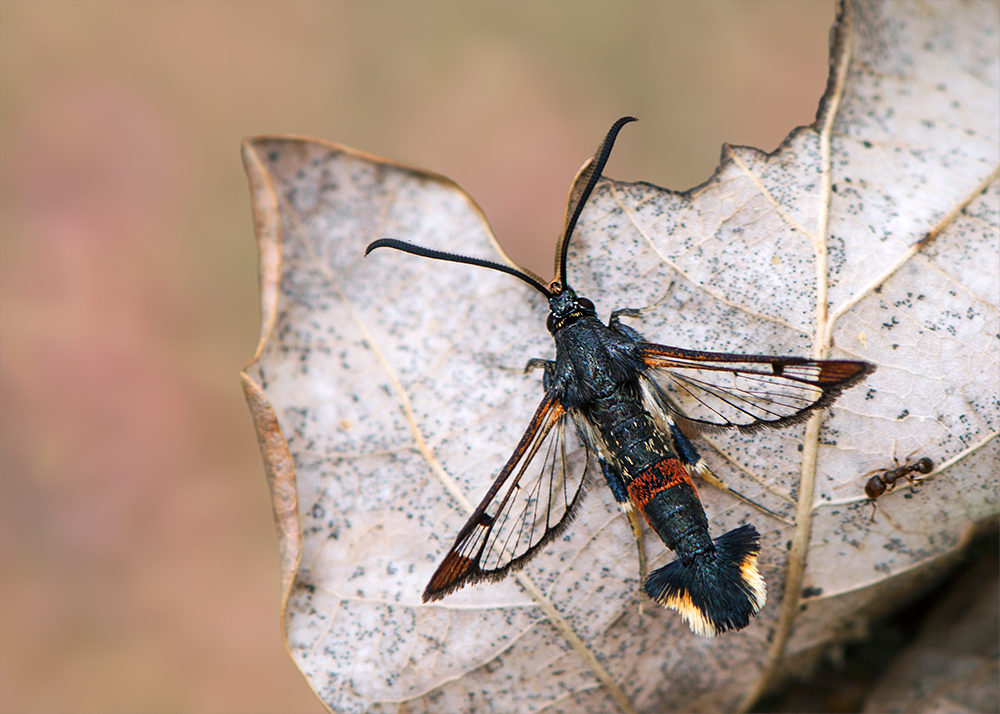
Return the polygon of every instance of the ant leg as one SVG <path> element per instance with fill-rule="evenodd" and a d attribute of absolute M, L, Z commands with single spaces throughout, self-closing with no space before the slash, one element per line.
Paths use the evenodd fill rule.
<path fill-rule="evenodd" d="M 915 494 L 917 489 L 920 484 L 920 478 L 915 478 L 909 473 L 903 474 L 903 476 L 909 484 L 911 493 Z"/>

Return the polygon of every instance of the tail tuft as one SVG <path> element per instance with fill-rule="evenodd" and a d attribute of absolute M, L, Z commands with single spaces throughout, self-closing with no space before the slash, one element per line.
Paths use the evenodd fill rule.
<path fill-rule="evenodd" d="M 756 614 L 766 601 L 766 583 L 758 571 L 757 558 L 760 550 L 759 535 L 754 526 L 748 524 L 728 532 L 715 540 L 715 551 L 698 555 L 686 564 L 678 559 L 653 572 L 647 577 L 644 588 L 647 594 L 663 606 L 677 611 L 695 633 L 707 637 L 713 637 L 728 630 L 738 630 L 748 626 L 750 617 Z"/>

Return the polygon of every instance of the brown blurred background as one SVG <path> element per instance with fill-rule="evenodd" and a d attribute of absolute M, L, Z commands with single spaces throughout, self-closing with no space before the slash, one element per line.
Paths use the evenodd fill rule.
<path fill-rule="evenodd" d="M 0 12 L 0 703 L 2 712 L 323 712 L 283 649 L 278 618 L 278 560 L 264 475 L 236 375 L 258 341 L 255 247 L 238 141 L 261 132 L 315 135 L 438 171 L 456 180 L 482 205 L 512 258 L 547 276 L 569 180 L 617 116 L 633 113 L 642 120 L 624 131 L 607 174 L 686 190 L 710 177 L 724 141 L 773 151 L 792 127 L 811 123 L 825 83 L 833 1 L 717 1 L 659 3 L 209 3 L 1 2 Z"/>

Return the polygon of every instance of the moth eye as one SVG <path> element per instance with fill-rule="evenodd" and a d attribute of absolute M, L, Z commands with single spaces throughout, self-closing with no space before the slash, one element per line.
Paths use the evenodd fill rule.
<path fill-rule="evenodd" d="M 549 332 L 552 333 L 554 332 L 554 326 L 555 324 L 554 315 L 550 313 L 547 318 L 546 323 L 546 327 Z"/>
<path fill-rule="evenodd" d="M 578 305 L 586 311 L 595 312 L 596 310 L 594 303 L 590 300 L 582 297 L 577 299 Z"/>

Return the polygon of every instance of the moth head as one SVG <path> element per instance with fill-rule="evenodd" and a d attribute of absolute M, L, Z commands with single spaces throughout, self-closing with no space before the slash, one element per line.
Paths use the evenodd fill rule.
<path fill-rule="evenodd" d="M 587 298 L 577 296 L 569 286 L 565 286 L 559 293 L 554 294 L 549 298 L 550 312 L 546 324 L 548 331 L 553 335 L 562 328 L 574 323 L 585 316 L 596 317 L 596 309 L 594 303 Z"/>
<path fill-rule="evenodd" d="M 625 124 L 637 120 L 633 117 L 622 117 L 611 128 L 595 154 L 578 173 L 571 187 L 563 229 L 556 249 L 555 278 L 548 285 L 538 276 L 529 270 L 487 260 L 440 251 L 385 237 L 370 243 L 365 250 L 365 256 L 378 248 L 386 247 L 426 258 L 476 266 L 512 275 L 534 288 L 549 300 L 550 314 L 547 320 L 547 328 L 553 335 L 562 328 L 586 316 L 596 316 L 595 306 L 589 299 L 578 297 L 567 283 L 567 261 L 569 244 L 582 211 L 600 178 L 609 157 L 618 133 Z"/>

